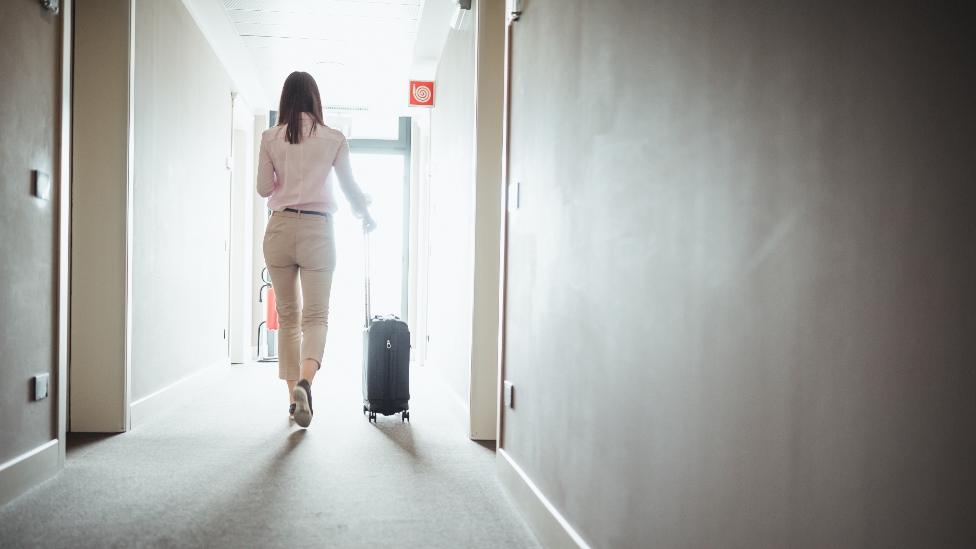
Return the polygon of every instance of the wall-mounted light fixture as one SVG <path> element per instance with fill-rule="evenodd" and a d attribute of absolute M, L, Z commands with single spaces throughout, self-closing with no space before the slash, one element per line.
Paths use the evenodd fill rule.
<path fill-rule="evenodd" d="M 459 30 L 463 23 L 466 13 L 471 10 L 472 4 L 472 0 L 455 0 L 457 5 L 454 16 L 451 23 L 451 28 L 455 30 Z"/>
<path fill-rule="evenodd" d="M 508 18 L 509 22 L 518 20 L 523 10 L 523 0 L 506 0 Z"/>

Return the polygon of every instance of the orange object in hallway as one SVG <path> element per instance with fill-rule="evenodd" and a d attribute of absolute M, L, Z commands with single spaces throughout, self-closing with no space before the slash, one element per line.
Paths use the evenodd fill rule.
<path fill-rule="evenodd" d="M 276 299 L 273 287 L 268 288 L 266 303 L 267 305 L 267 330 L 279 330 L 279 325 L 276 307 Z"/>

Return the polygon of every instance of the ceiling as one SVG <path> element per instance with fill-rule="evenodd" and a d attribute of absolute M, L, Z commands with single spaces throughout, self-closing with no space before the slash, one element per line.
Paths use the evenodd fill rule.
<path fill-rule="evenodd" d="M 424 0 L 222 0 L 224 12 L 242 39 L 262 84 L 276 103 L 284 78 L 295 69 L 310 72 L 318 82 L 325 106 L 333 111 L 370 112 L 374 116 L 394 117 L 405 110 L 411 62 Z"/>

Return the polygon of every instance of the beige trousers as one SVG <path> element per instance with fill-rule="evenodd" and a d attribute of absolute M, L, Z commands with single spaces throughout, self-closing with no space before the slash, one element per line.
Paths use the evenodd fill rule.
<path fill-rule="evenodd" d="M 278 357 L 279 377 L 286 380 L 299 380 L 300 364 L 305 359 L 314 359 L 321 367 L 328 325 L 328 317 L 331 287 L 336 260 L 336 253 L 332 218 L 317 215 L 275 211 L 268 223 L 263 243 L 263 251 L 275 293 L 279 323 Z"/>

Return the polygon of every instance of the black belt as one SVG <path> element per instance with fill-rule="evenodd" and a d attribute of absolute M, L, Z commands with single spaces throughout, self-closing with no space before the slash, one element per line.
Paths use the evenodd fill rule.
<path fill-rule="evenodd" d="M 302 214 L 309 214 L 316 215 L 324 217 L 328 217 L 328 213 L 324 212 L 315 211 L 309 210 L 302 210 L 291 208 L 284 208 L 283 212 L 284 211 Z"/>

